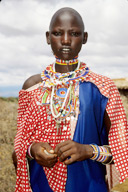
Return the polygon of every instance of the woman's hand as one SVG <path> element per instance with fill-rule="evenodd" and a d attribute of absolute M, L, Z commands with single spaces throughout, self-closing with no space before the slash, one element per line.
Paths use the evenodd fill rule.
<path fill-rule="evenodd" d="M 54 152 L 49 144 L 45 142 L 41 142 L 37 143 L 33 143 L 31 147 L 31 154 L 33 158 L 34 156 L 34 158 L 38 164 L 42 165 L 40 166 L 48 167 L 50 168 L 54 166 L 57 161 L 57 156 Z"/>
<path fill-rule="evenodd" d="M 90 145 L 82 144 L 75 142 L 71 140 L 67 140 L 63 142 L 58 144 L 55 149 L 55 152 L 58 156 L 60 161 L 65 163 L 67 165 L 72 163 L 76 161 L 81 161 L 91 158 L 93 155 L 93 149 Z M 67 159 L 68 158 L 70 159 Z"/>

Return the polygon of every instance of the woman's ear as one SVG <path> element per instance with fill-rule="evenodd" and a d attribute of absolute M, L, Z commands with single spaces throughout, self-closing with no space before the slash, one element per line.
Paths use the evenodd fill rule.
<path fill-rule="evenodd" d="M 88 37 L 88 33 L 86 32 L 84 32 L 83 43 L 84 45 L 87 41 Z"/>
<path fill-rule="evenodd" d="M 46 34 L 47 44 L 50 44 L 50 38 L 49 31 L 47 31 Z"/>

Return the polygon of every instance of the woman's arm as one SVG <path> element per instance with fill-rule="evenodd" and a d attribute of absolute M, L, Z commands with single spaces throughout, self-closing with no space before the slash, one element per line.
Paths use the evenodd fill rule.
<path fill-rule="evenodd" d="M 17 159 L 15 151 L 13 151 L 12 156 L 13 164 L 15 168 L 16 173 L 17 171 Z"/>

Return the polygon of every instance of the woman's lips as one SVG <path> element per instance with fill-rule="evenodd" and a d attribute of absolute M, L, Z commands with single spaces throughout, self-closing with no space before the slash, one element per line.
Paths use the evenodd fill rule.
<path fill-rule="evenodd" d="M 69 48 L 63 48 L 60 50 L 64 53 L 68 53 L 72 50 Z"/>

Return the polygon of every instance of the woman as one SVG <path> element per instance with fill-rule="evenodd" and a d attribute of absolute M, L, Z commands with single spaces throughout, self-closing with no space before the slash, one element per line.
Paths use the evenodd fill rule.
<path fill-rule="evenodd" d="M 82 47 L 87 41 L 88 34 L 84 30 L 84 24 L 82 19 L 78 12 L 70 8 L 62 8 L 53 15 L 48 32 L 46 32 L 47 42 L 50 46 L 55 56 L 55 63 L 48 66 L 41 74 L 30 77 L 24 84 L 19 96 L 18 125 L 18 129 L 15 141 L 15 150 L 17 158 L 17 174 L 16 191 L 50 192 L 51 191 L 81 192 L 108 191 L 107 185 L 105 181 L 106 169 L 104 164 L 113 163 L 113 157 L 115 164 L 121 175 L 121 182 L 128 176 L 127 142 L 126 134 L 127 130 L 127 125 L 126 118 L 120 97 L 117 89 L 112 81 L 108 78 L 94 73 L 83 63 L 78 60 L 78 55 Z M 29 167 L 29 174 L 27 170 L 27 164 Z M 28 178 L 30 174 L 30 183 Z"/>

